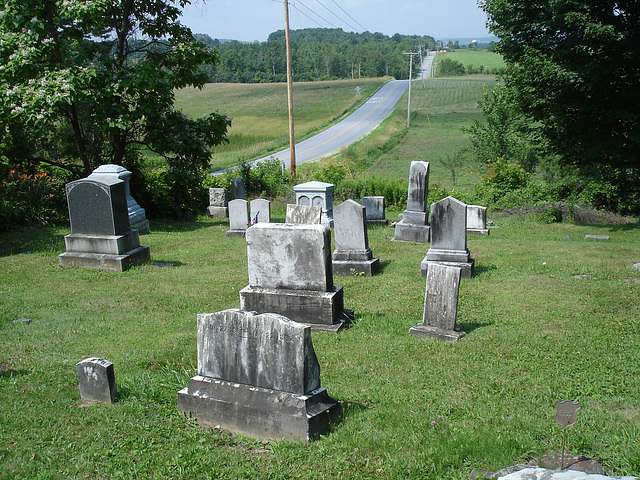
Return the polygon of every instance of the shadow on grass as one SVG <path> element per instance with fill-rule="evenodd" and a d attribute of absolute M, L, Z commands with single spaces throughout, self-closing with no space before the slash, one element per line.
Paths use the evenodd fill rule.
<path fill-rule="evenodd" d="M 0 235 L 0 257 L 3 257 L 20 254 L 47 253 L 59 253 L 63 252 L 65 248 L 64 241 L 64 236 L 71 231 L 62 234 L 57 232 L 58 228 L 54 227 L 20 227 Z"/>
<path fill-rule="evenodd" d="M 467 334 L 479 328 L 487 327 L 493 324 L 491 322 L 475 321 L 470 322 L 457 322 L 456 325 L 457 329 L 466 333 Z"/>
<path fill-rule="evenodd" d="M 498 270 L 498 267 L 494 264 L 482 264 L 480 265 L 476 265 L 474 268 L 474 276 L 477 276 L 489 273 Z"/>
<path fill-rule="evenodd" d="M 156 232 L 160 233 L 191 232 L 215 226 L 228 225 L 228 219 L 215 219 L 211 222 L 198 221 L 192 222 L 184 222 L 173 220 L 161 219 L 163 220 L 155 220 L 151 222 L 150 229 L 152 233 Z"/>
<path fill-rule="evenodd" d="M 30 373 L 29 371 L 25 370 L 19 370 L 9 369 L 7 370 L 0 370 L 0 379 L 16 377 L 26 375 Z"/>

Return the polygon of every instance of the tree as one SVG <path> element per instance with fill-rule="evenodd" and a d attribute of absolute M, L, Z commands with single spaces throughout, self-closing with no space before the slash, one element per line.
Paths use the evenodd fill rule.
<path fill-rule="evenodd" d="M 538 138 L 550 153 L 558 154 L 563 163 L 580 167 L 584 173 L 589 172 L 601 175 L 606 172 L 619 180 L 632 175 L 638 184 L 640 141 L 640 8 L 637 1 L 600 0 L 590 1 L 564 0 L 484 0 L 479 3 L 488 16 L 490 31 L 500 38 L 494 49 L 506 59 L 507 67 L 504 79 L 518 106 L 528 117 L 539 125 Z"/>
<path fill-rule="evenodd" d="M 194 210 L 187 194 L 202 178 L 210 157 L 209 148 L 224 141 L 230 119 L 214 112 L 202 118 L 192 119 L 174 109 L 174 89 L 189 86 L 202 88 L 208 77 L 197 69 L 200 64 L 217 62 L 217 54 L 213 49 L 195 40 L 190 30 L 178 22 L 181 11 L 191 0 L 93 0 L 0 0 L 0 88 L 3 93 L 0 100 L 0 155 L 12 164 L 26 163 L 57 166 L 71 172 L 77 177 L 90 173 L 96 166 L 106 163 L 121 164 L 135 172 L 143 152 L 151 152 L 165 158 L 167 166 L 163 179 L 172 194 L 184 196 L 179 202 L 181 209 Z"/>

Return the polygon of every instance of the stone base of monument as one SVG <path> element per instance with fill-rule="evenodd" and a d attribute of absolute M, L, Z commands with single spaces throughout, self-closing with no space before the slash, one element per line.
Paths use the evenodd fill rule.
<path fill-rule="evenodd" d="M 296 322 L 308 325 L 314 330 L 336 331 L 343 327 L 347 322 L 343 313 L 344 305 L 343 288 L 335 285 L 331 291 L 326 292 L 280 289 L 269 289 L 247 286 L 240 291 L 240 309 L 247 311 L 253 311 L 259 313 L 276 313 L 284 316 Z"/>
<path fill-rule="evenodd" d="M 244 229 L 240 230 L 232 229 L 233 230 L 228 230 L 225 232 L 227 237 L 245 237 L 246 235 L 246 230 Z"/>
<path fill-rule="evenodd" d="M 334 275 L 344 276 L 348 276 L 356 274 L 361 274 L 365 276 L 371 276 L 379 272 L 380 265 L 378 258 L 373 258 L 371 248 L 362 251 L 346 250 L 335 250 L 333 253 L 332 267 Z"/>
<path fill-rule="evenodd" d="M 367 224 L 374 225 L 387 225 L 389 224 L 389 220 L 385 218 L 383 219 L 371 219 L 367 218 Z"/>
<path fill-rule="evenodd" d="M 311 440 L 328 432 L 330 423 L 337 421 L 341 415 L 341 405 L 329 396 L 324 388 L 319 388 L 306 394 L 295 394 L 281 391 L 220 380 L 210 377 L 194 376 L 188 386 L 177 393 L 177 409 L 197 418 L 200 423 L 215 425 L 230 431 L 264 439 Z"/>
<path fill-rule="evenodd" d="M 431 263 L 436 263 L 444 265 L 460 267 L 462 270 L 462 278 L 470 278 L 474 276 L 474 265 L 475 261 L 471 258 L 468 250 L 464 251 L 452 250 L 446 250 L 430 248 L 421 263 L 421 276 L 426 277 L 428 266 Z"/>
<path fill-rule="evenodd" d="M 130 224 L 131 229 L 134 229 L 138 231 L 139 235 L 143 235 L 148 234 L 150 233 L 150 229 L 149 222 L 146 218 Z"/>
<path fill-rule="evenodd" d="M 490 230 L 488 229 L 467 229 L 467 233 L 469 234 L 484 235 L 488 235 L 490 234 Z"/>
<path fill-rule="evenodd" d="M 456 341 L 465 334 L 465 332 L 459 331 L 450 331 L 440 328 L 432 326 L 428 326 L 423 324 L 419 324 L 409 329 L 410 334 L 420 337 L 429 337 L 452 342 Z"/>
<path fill-rule="evenodd" d="M 212 206 L 208 206 L 208 213 L 210 217 L 215 218 L 224 218 L 228 217 L 228 211 L 227 207 Z"/>
<path fill-rule="evenodd" d="M 75 234 L 65 235 L 65 245 L 67 251 L 59 256 L 59 264 L 64 267 L 75 266 L 92 269 L 121 272 L 133 266 L 150 261 L 150 249 L 146 246 L 140 246 L 138 230 L 129 230 L 121 235 Z"/>
<path fill-rule="evenodd" d="M 429 243 L 430 239 L 430 225 L 420 225 L 405 223 L 403 219 L 395 225 L 395 232 L 393 240 L 418 243 Z"/>

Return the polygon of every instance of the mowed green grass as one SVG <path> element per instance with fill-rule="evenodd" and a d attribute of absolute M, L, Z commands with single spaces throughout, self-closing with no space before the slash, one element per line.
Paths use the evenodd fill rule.
<path fill-rule="evenodd" d="M 506 65 L 501 55 L 496 53 L 482 50 L 462 49 L 452 50 L 445 54 L 440 54 L 439 58 L 448 58 L 460 62 L 465 66 L 470 65 L 477 68 L 484 67 L 485 71 L 489 70 L 505 68 Z"/>
<path fill-rule="evenodd" d="M 202 90 L 189 88 L 176 91 L 176 108 L 180 109 L 190 116 L 199 117 L 215 111 L 225 114 L 233 119 L 229 134 L 229 143 L 213 148 L 212 169 L 219 169 L 239 164 L 244 160 L 251 160 L 288 145 L 289 137 L 289 124 L 287 86 L 283 83 L 271 84 L 206 84 Z M 335 121 L 369 97 L 384 83 L 385 79 L 359 79 L 318 82 L 301 82 L 293 84 L 293 97 L 294 129 L 298 141 Z M 360 87 L 362 93 L 357 96 L 356 87 Z"/>
<path fill-rule="evenodd" d="M 29 230 L 0 235 L 0 479 L 222 479 L 468 479 L 472 468 L 492 471 L 545 454 L 561 453 L 561 430 L 553 420 L 555 400 L 579 401 L 578 422 L 567 430 L 567 453 L 588 455 L 604 464 L 613 475 L 636 475 L 640 469 L 640 370 L 640 274 L 630 267 L 640 260 L 640 246 L 634 226 L 580 226 L 564 223 L 540 226 L 529 217 L 491 218 L 497 225 L 489 237 L 469 236 L 468 244 L 478 275 L 461 283 L 457 324 L 468 333 L 456 344 L 409 336 L 409 328 L 422 321 L 425 284 L 418 269 L 429 245 L 394 242 L 392 227 L 370 227 L 369 243 L 383 270 L 377 277 L 335 277 L 335 283 L 344 287 L 345 307 L 356 310 L 355 324 L 338 334 L 313 333 L 313 342 L 321 367 L 322 385 L 344 406 L 344 419 L 316 442 L 260 441 L 203 427 L 177 412 L 176 395 L 196 372 L 196 314 L 239 307 L 239 290 L 248 284 L 245 240 L 225 237 L 227 222 L 202 217 L 194 224 L 151 221 L 152 234 L 142 237 L 142 244 L 150 246 L 152 261 L 173 263 L 167 268 L 147 264 L 119 274 L 56 266 L 68 228 Z M 114 405 L 81 406 L 74 364 L 93 355 L 113 361 L 119 397 Z M 612 236 L 610 241 L 584 241 L 587 233 Z M 273 220 L 282 222 L 285 212 L 279 206 Z M 12 322 L 18 318 L 32 319 L 31 325 Z M 388 218 L 396 219 L 399 212 L 388 212 Z"/>

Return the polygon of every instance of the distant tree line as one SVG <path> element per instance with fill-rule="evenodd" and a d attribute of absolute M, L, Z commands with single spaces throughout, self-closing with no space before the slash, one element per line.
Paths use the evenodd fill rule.
<path fill-rule="evenodd" d="M 435 40 L 429 36 L 411 36 L 396 34 L 390 37 L 380 33 L 359 33 L 345 32 L 341 29 L 312 28 L 291 31 L 292 67 L 294 81 L 304 81 L 387 76 L 398 78 L 408 78 L 408 58 L 402 52 L 415 51 L 422 45 L 423 51 L 435 48 Z M 215 47 L 219 55 L 219 62 L 214 65 L 209 64 L 202 67 L 211 82 L 250 83 L 286 82 L 286 50 L 284 29 L 271 34 L 266 42 L 243 43 L 236 41 L 221 42 L 204 34 L 196 34 L 196 38 L 202 42 Z"/>

